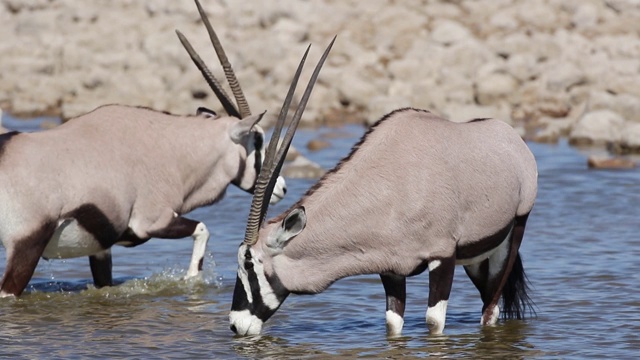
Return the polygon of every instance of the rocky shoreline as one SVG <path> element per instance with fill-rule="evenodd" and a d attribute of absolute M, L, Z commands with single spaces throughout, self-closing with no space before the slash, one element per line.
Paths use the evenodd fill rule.
<path fill-rule="evenodd" d="M 315 90 L 304 119 L 307 125 L 353 122 L 370 124 L 394 108 L 409 106 L 428 109 L 459 122 L 480 117 L 497 117 L 520 129 L 526 138 L 550 143 L 567 136 L 572 144 L 606 146 L 612 153 L 640 153 L 640 0 L 505 0 L 483 1 L 376 0 L 272 1 L 202 1 L 237 72 L 253 110 L 277 113 L 296 65 L 308 42 L 314 44 L 310 58 L 317 59 L 321 50 L 336 33 L 339 37 Z M 139 105 L 180 114 L 191 113 L 199 106 L 220 107 L 176 38 L 174 30 L 181 29 L 217 75 L 222 75 L 192 1 L 156 0 L 152 1 L 112 0 L 81 2 L 66 0 L 0 0 L 0 95 L 0 107 L 15 116 L 53 115 L 68 119 L 108 103 Z"/>

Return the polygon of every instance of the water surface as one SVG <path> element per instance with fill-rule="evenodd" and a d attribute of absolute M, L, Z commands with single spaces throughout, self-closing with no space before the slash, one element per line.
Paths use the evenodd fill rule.
<path fill-rule="evenodd" d="M 537 318 L 525 321 L 502 321 L 494 327 L 479 326 L 481 303 L 477 292 L 460 267 L 457 271 L 448 310 L 446 335 L 429 337 L 424 318 L 428 293 L 428 277 L 426 273 L 408 280 L 406 321 L 402 338 L 386 338 L 384 321 L 385 303 L 383 288 L 377 276 L 361 276 L 338 281 L 323 294 L 312 296 L 291 296 L 265 326 L 263 337 L 235 338 L 228 326 L 228 314 L 235 279 L 237 247 L 242 239 L 251 196 L 231 188 L 222 203 L 192 212 L 191 218 L 203 220 L 212 232 L 203 274 L 200 278 L 183 282 L 191 251 L 192 240 L 153 240 L 135 249 L 114 248 L 114 275 L 119 286 L 98 290 L 93 288 L 87 259 L 41 261 L 25 295 L 18 299 L 0 299 L 0 357 L 23 358 L 182 358 L 355 358 L 544 358 L 634 358 L 640 347 L 640 186 L 640 171 L 588 171 L 585 156 L 563 143 L 558 145 L 530 144 L 539 164 L 539 195 L 530 218 L 521 250 L 525 267 L 534 288 L 532 296 L 537 305 Z M 300 130 L 293 143 L 302 151 L 307 141 L 329 132 L 341 135 L 327 137 L 334 147 L 307 155 L 328 169 L 346 154 L 364 130 L 356 126 L 338 129 Z M 286 198 L 269 212 L 273 216 L 288 208 L 314 181 L 288 179 L 289 191 Z M 5 270 L 4 248 L 0 252 L 0 271 Z"/>

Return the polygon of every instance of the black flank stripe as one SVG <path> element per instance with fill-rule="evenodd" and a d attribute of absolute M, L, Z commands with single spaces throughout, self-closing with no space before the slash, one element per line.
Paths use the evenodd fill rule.
<path fill-rule="evenodd" d="M 120 235 L 108 217 L 94 204 L 85 204 L 63 216 L 65 218 L 74 218 L 87 232 L 91 233 L 100 244 L 103 249 L 107 249 L 113 246 L 120 236 Z"/>

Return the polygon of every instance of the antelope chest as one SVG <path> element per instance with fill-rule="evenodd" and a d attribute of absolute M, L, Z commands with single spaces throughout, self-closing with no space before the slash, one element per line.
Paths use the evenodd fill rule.
<path fill-rule="evenodd" d="M 46 259 L 61 259 L 87 256 L 96 254 L 104 250 L 100 243 L 91 233 L 87 231 L 74 219 L 66 219 L 60 221 L 53 235 L 45 249 L 42 257 Z"/>

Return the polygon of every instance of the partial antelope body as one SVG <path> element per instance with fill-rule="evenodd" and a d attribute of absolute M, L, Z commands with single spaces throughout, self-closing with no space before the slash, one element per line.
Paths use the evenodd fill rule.
<path fill-rule="evenodd" d="M 528 216 L 534 204 L 537 190 L 537 169 L 534 157 L 520 136 L 507 124 L 493 119 L 480 119 L 465 123 L 454 123 L 425 111 L 408 108 L 394 111 L 377 122 L 345 158 L 304 195 L 291 209 L 263 224 L 267 206 L 253 206 L 249 221 L 244 241 L 238 249 L 239 268 L 230 315 L 231 330 L 241 335 L 260 333 L 264 322 L 272 316 L 290 293 L 309 294 L 320 293 L 338 279 L 358 274 L 380 274 L 387 299 L 386 323 L 389 335 L 400 334 L 403 326 L 406 278 L 429 270 L 429 294 L 426 322 L 431 333 L 438 334 L 443 332 L 455 265 L 460 263 L 479 291 L 483 302 L 481 324 L 495 324 L 500 313 L 499 302 L 502 296 L 504 318 L 523 317 L 530 304 L 519 250 Z M 259 179 L 253 202 L 263 204 Z M 273 152 L 267 151 L 264 173 L 272 161 Z M 270 196 L 268 187 L 264 196 Z"/>
<path fill-rule="evenodd" d="M 183 35 L 178 33 L 181 41 L 230 116 L 221 117 L 202 107 L 195 116 L 176 116 L 144 108 L 115 105 L 103 106 L 51 130 L 37 133 L 8 133 L 0 136 L 0 238 L 7 252 L 7 263 L 0 287 L 0 295 L 20 295 L 27 285 L 41 256 L 47 258 L 64 258 L 89 256 L 94 282 L 98 287 L 112 284 L 111 256 L 110 249 L 113 245 L 138 246 L 153 237 L 174 239 L 192 236 L 195 242 L 187 277 L 195 276 L 200 271 L 209 235 L 207 227 L 201 222 L 181 216 L 196 208 L 212 204 L 221 199 L 230 183 L 252 194 L 264 157 L 264 132 L 257 124 L 263 115 L 252 115 L 221 47 L 200 5 L 196 0 L 199 11 L 211 37 L 239 106 L 238 110 Z M 279 176 L 272 201 L 277 201 L 285 195 L 285 182 Z"/>

